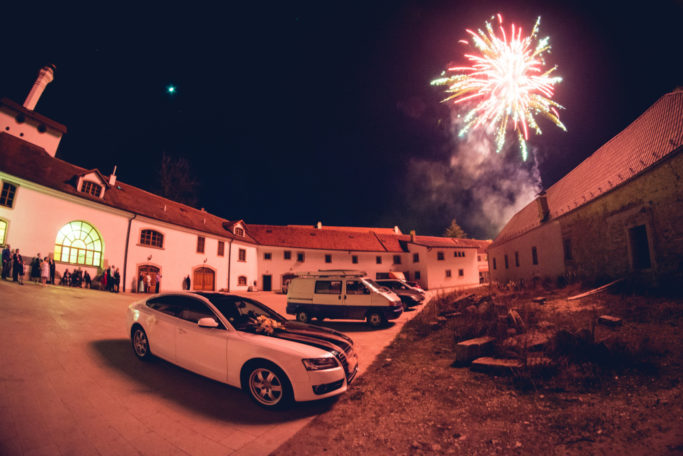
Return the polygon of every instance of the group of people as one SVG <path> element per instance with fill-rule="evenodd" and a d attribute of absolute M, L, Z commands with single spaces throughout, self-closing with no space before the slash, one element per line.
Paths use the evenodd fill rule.
<path fill-rule="evenodd" d="M 103 273 L 101 280 L 101 289 L 111 292 L 119 293 L 120 289 L 120 284 L 121 278 L 119 268 L 115 267 L 107 267 Z"/>
<path fill-rule="evenodd" d="M 162 275 L 158 272 L 155 273 L 154 284 L 152 282 L 152 277 L 149 271 L 145 272 L 140 271 L 138 278 L 138 282 L 137 291 L 140 293 L 159 293 L 161 279 Z M 154 289 L 152 288 L 154 285 Z"/>
<path fill-rule="evenodd" d="M 11 250 L 9 243 L 2 249 L 2 274 L 1 272 L 2 279 L 8 280 L 11 275 L 13 281 L 23 285 L 23 278 L 25 273 L 24 268 L 24 261 L 23 257 L 20 253 L 19 249 Z M 49 277 L 49 264 L 48 267 L 48 273 L 47 277 Z M 38 276 L 40 280 L 40 271 Z"/>
<path fill-rule="evenodd" d="M 41 257 L 40 253 L 38 253 L 31 262 L 30 267 L 30 280 L 34 282 L 40 282 L 44 287 L 49 283 L 54 285 L 55 273 L 55 264 L 53 259 L 48 257 Z"/>

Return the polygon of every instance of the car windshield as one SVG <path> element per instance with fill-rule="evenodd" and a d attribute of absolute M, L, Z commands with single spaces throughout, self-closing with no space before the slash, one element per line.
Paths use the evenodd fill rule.
<path fill-rule="evenodd" d="M 201 293 L 201 295 L 208 299 L 231 324 L 236 330 L 250 330 L 253 326 L 259 316 L 265 316 L 280 323 L 284 323 L 287 319 L 265 305 L 250 299 L 238 296 L 206 293 Z"/>
<path fill-rule="evenodd" d="M 384 287 L 373 280 L 371 279 L 365 278 L 361 280 L 367 285 L 367 286 L 375 291 L 379 291 L 386 287 Z"/>

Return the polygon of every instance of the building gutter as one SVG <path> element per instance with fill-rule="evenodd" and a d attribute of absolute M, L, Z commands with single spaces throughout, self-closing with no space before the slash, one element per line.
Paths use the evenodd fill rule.
<path fill-rule="evenodd" d="M 123 283 L 123 287 L 122 289 L 124 293 L 126 290 L 127 265 L 127 260 L 129 245 L 130 234 L 132 222 L 137 216 L 137 214 L 133 214 L 133 217 L 129 218 L 126 239 L 124 255 L 123 278 L 122 277 Z"/>
<path fill-rule="evenodd" d="M 230 285 L 231 265 L 231 258 L 232 244 L 234 240 L 235 239 L 231 238 L 229 244 L 228 266 L 227 285 L 227 291 L 230 292 Z"/>

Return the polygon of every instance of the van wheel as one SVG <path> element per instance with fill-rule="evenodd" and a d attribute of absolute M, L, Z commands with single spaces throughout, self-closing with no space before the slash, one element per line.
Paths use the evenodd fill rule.
<path fill-rule="evenodd" d="M 308 323 L 310 320 L 310 316 L 307 312 L 303 310 L 298 310 L 296 316 L 297 321 L 304 323 Z"/>
<path fill-rule="evenodd" d="M 383 326 L 386 322 L 385 318 L 384 317 L 381 313 L 375 312 L 371 312 L 367 314 L 367 322 L 371 327 L 376 328 Z"/>

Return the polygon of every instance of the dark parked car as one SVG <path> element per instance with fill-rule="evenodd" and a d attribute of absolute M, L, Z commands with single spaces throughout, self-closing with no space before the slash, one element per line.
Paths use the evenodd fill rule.
<path fill-rule="evenodd" d="M 425 299 L 425 294 L 410 286 L 404 281 L 396 279 L 384 279 L 374 281 L 379 285 L 389 289 L 399 296 L 405 308 L 415 306 L 421 304 Z"/>

